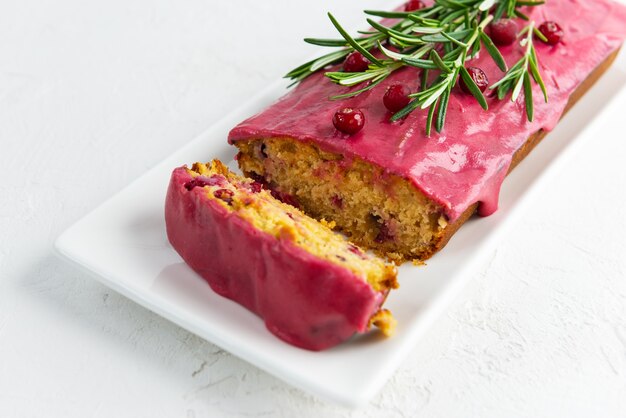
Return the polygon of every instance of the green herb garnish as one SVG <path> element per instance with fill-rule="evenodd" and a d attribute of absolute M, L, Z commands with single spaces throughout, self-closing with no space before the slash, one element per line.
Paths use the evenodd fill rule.
<path fill-rule="evenodd" d="M 539 72 L 537 58 L 533 43 L 533 34 L 543 38 L 532 22 L 520 32 L 520 36 L 526 35 L 520 43 L 527 48 L 524 56 L 512 67 L 508 69 L 502 55 L 484 30 L 489 23 L 503 17 L 529 19 L 519 9 L 525 6 L 537 6 L 543 4 L 544 0 L 436 0 L 432 6 L 409 12 L 364 11 L 368 16 L 397 19 L 388 27 L 370 18 L 366 19 L 372 29 L 360 32 L 360 36 L 353 39 L 329 12 L 329 18 L 343 39 L 304 39 L 309 43 L 325 47 L 337 47 L 342 48 L 306 63 L 288 73 L 285 77 L 291 79 L 296 83 L 323 68 L 340 62 L 353 51 L 358 51 L 370 61 L 368 69 L 362 72 L 331 71 L 324 74 L 334 82 L 344 86 L 364 85 L 363 87 L 331 98 L 340 99 L 351 97 L 374 88 L 396 70 L 405 67 L 413 67 L 421 71 L 421 90 L 410 95 L 412 100 L 407 106 L 393 115 L 392 120 L 401 119 L 416 109 L 428 109 L 426 132 L 430 136 L 432 122 L 439 133 L 444 127 L 450 92 L 460 76 L 476 100 L 486 110 L 487 103 L 482 93 L 466 70 L 466 63 L 478 54 L 483 48 L 506 75 L 489 88 L 497 90 L 497 95 L 501 100 L 512 90 L 511 99 L 515 101 L 524 87 L 526 111 L 529 120 L 533 119 L 533 110 L 531 78 L 540 86 L 547 102 L 547 93 Z M 377 48 L 383 55 L 374 56 L 371 51 Z M 429 82 L 431 73 L 436 76 Z"/>
<path fill-rule="evenodd" d="M 497 89 L 497 94 L 499 99 L 503 99 L 512 89 L 511 100 L 516 101 L 523 87 L 525 99 L 525 106 L 528 120 L 533 121 L 534 111 L 532 95 L 531 77 L 540 86 L 546 103 L 548 102 L 548 97 L 546 88 L 539 71 L 537 57 L 533 42 L 533 35 L 545 40 L 544 35 L 534 27 L 534 22 L 532 22 L 520 32 L 520 35 L 527 35 L 521 40 L 522 46 L 526 47 L 524 55 L 516 64 L 509 69 L 503 78 L 489 87 L 491 89 Z"/>

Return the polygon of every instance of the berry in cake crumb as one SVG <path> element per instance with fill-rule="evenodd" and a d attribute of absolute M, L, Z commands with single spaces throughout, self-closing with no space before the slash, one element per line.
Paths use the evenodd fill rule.
<path fill-rule="evenodd" d="M 375 239 L 376 244 L 377 243 L 382 243 L 393 240 L 393 236 L 387 223 L 383 222 L 379 227 L 378 233 Z"/>
<path fill-rule="evenodd" d="M 383 97 L 383 102 L 385 106 L 388 110 L 392 112 L 396 112 L 402 109 L 408 105 L 410 101 L 409 95 L 410 91 L 405 85 L 398 83 L 389 86 Z"/>
<path fill-rule="evenodd" d="M 363 72 L 367 70 L 369 65 L 369 60 L 363 56 L 360 52 L 354 51 L 347 56 L 343 64 L 343 68 L 344 72 Z"/>
<path fill-rule="evenodd" d="M 543 34 L 547 41 L 543 41 L 550 45 L 555 45 L 560 42 L 564 34 L 562 29 L 556 22 L 552 21 L 546 21 L 539 26 L 538 30 Z"/>
<path fill-rule="evenodd" d="M 350 135 L 355 134 L 363 128 L 365 121 L 365 117 L 362 111 L 358 109 L 348 108 L 343 108 L 335 112 L 333 119 L 333 124 L 337 130 Z"/>
<path fill-rule="evenodd" d="M 490 32 L 490 36 L 493 41 L 496 45 L 502 46 L 511 45 L 515 40 L 517 36 L 518 30 L 518 26 L 515 20 L 511 19 L 502 19 L 490 24 L 488 27 Z"/>
<path fill-rule="evenodd" d="M 267 185 L 267 180 L 263 176 L 259 174 L 254 172 L 250 172 L 247 176 L 256 182 L 260 183 L 262 185 Z"/>
<path fill-rule="evenodd" d="M 234 194 L 231 190 L 225 189 L 219 189 L 214 191 L 214 196 L 219 199 L 230 205 L 232 204 Z"/>
<path fill-rule="evenodd" d="M 287 193 L 282 192 L 277 190 L 271 190 L 271 194 L 274 198 L 279 200 L 284 203 L 288 204 L 297 208 L 301 207 L 300 206 L 295 197 Z"/>
<path fill-rule="evenodd" d="M 343 207 L 343 199 L 339 196 L 335 194 L 331 197 L 331 203 L 332 201 L 333 205 L 340 209 L 344 208 Z"/>
<path fill-rule="evenodd" d="M 252 181 L 254 182 L 248 184 L 250 190 L 254 193 L 258 193 L 262 190 L 263 186 L 260 182 L 256 181 Z"/>
<path fill-rule="evenodd" d="M 489 84 L 488 79 L 484 71 L 479 68 L 475 67 L 468 67 L 467 70 L 472 79 L 480 90 L 483 93 Z M 472 94 L 468 87 L 462 79 L 458 80 L 462 91 L 468 94 Z"/>
<path fill-rule="evenodd" d="M 196 187 L 203 187 L 207 185 L 205 182 L 200 179 L 194 179 L 184 184 L 184 187 L 189 191 L 190 191 Z"/>
<path fill-rule="evenodd" d="M 363 253 L 359 248 L 354 245 L 350 243 L 348 245 L 348 251 L 349 251 L 362 258 L 364 258 L 364 254 Z"/>
<path fill-rule="evenodd" d="M 193 190 L 196 187 L 203 187 L 208 186 L 221 185 L 225 184 L 225 179 L 220 176 L 212 176 L 209 178 L 201 177 L 197 177 L 190 181 L 184 184 L 184 187 L 189 191 Z"/>
<path fill-rule="evenodd" d="M 423 1 L 419 0 L 410 0 L 405 4 L 404 11 L 409 12 L 421 9 L 427 6 L 425 4 Z"/>

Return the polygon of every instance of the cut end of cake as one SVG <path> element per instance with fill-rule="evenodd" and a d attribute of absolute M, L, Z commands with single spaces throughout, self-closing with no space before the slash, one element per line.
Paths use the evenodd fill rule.
<path fill-rule="evenodd" d="M 319 258 L 347 269 L 370 284 L 375 291 L 379 292 L 397 288 L 398 284 L 396 280 L 397 271 L 395 266 L 369 254 L 347 241 L 345 237 L 333 231 L 334 222 L 328 222 L 323 219 L 319 222 L 309 217 L 296 207 L 275 198 L 276 193 L 269 190 L 260 182 L 240 176 L 232 172 L 217 159 L 207 164 L 196 163 L 188 170 L 193 179 L 190 183 L 193 188 L 200 184 L 206 188 L 208 198 L 216 201 L 226 209 L 236 213 L 259 230 L 280 239 L 290 241 L 296 246 Z"/>
<path fill-rule="evenodd" d="M 266 138 L 234 142 L 240 151 L 237 160 L 240 167 L 245 174 L 264 184 L 278 196 L 286 196 L 312 217 L 332 220 L 338 229 L 348 235 L 351 240 L 397 263 L 415 259 L 422 260 L 430 257 L 444 240 L 446 227 L 448 223 L 442 207 L 426 197 L 412 183 L 401 177 L 387 173 L 379 167 L 357 158 L 348 159 L 338 154 L 324 151 L 313 144 L 286 138 Z"/>

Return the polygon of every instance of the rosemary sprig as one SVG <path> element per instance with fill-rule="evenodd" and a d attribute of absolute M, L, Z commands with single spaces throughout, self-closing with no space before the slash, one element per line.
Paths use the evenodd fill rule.
<path fill-rule="evenodd" d="M 544 0 L 436 0 L 432 6 L 409 12 L 364 11 L 368 16 L 394 19 L 389 27 L 368 17 L 371 30 L 359 32 L 361 36 L 353 39 L 330 12 L 328 17 L 343 39 L 304 39 L 309 43 L 320 46 L 343 48 L 308 62 L 285 75 L 296 83 L 321 69 L 341 61 L 353 51 L 358 51 L 370 61 L 368 69 L 362 72 L 331 71 L 324 74 L 336 83 L 347 87 L 362 86 L 330 99 L 342 99 L 355 96 L 375 87 L 395 71 L 404 67 L 413 67 L 421 71 L 421 90 L 410 95 L 412 100 L 406 107 L 393 115 L 392 120 L 401 119 L 416 109 L 428 109 L 426 132 L 430 136 L 432 122 L 439 133 L 444 127 L 450 93 L 460 76 L 482 108 L 487 109 L 487 101 L 465 68 L 466 62 L 477 55 L 483 47 L 502 71 L 506 72 L 504 79 L 497 83 L 499 98 L 503 98 L 509 90 L 513 89 L 513 96 L 517 97 L 524 86 L 528 118 L 532 119 L 533 110 L 530 76 L 541 86 L 547 100 L 547 95 L 539 72 L 536 54 L 532 45 L 532 34 L 537 32 L 532 23 L 524 30 L 527 36 L 522 42 L 527 48 L 524 57 L 512 68 L 508 69 L 502 55 L 484 30 L 491 21 L 506 17 L 528 18 L 518 9 L 523 6 L 536 6 L 543 4 Z M 380 54 L 371 53 L 377 48 Z"/>
<path fill-rule="evenodd" d="M 480 42 L 481 34 L 486 36 L 483 31 L 487 24 L 492 20 L 493 16 L 487 16 L 478 26 L 474 28 L 465 43 L 442 31 L 441 33 L 450 43 L 454 43 L 457 47 L 441 57 L 434 48 L 430 50 L 430 60 L 416 60 L 412 58 L 402 58 L 405 64 L 419 68 L 440 70 L 440 74 L 428 88 L 409 96 L 414 99 L 403 109 L 394 114 L 391 120 L 395 121 L 404 117 L 417 108 L 425 109 L 430 108 L 426 126 L 426 134 L 430 136 L 433 117 L 436 111 L 435 128 L 439 133 L 443 128 L 447 111 L 447 104 L 452 90 L 460 74 L 474 97 L 483 108 L 487 110 L 487 103 L 482 93 L 467 71 L 464 65 L 469 54 L 476 49 L 475 44 Z M 499 59 L 504 63 L 498 51 Z"/>
<path fill-rule="evenodd" d="M 533 21 L 520 32 L 521 36 L 526 35 L 521 44 L 526 47 L 523 57 L 507 72 L 503 78 L 489 87 L 491 89 L 497 89 L 497 95 L 499 99 L 503 99 L 512 90 L 511 100 L 516 101 L 523 87 L 525 99 L 525 106 L 528 120 L 532 122 L 534 115 L 534 111 L 532 94 L 531 77 L 540 86 L 546 103 L 548 102 L 548 97 L 545 85 L 539 71 L 538 61 L 533 41 L 533 34 L 541 39 L 545 39 L 544 35 L 534 27 Z"/>

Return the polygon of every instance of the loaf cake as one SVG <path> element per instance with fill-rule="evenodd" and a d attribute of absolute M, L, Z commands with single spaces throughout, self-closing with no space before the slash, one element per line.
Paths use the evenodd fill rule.
<path fill-rule="evenodd" d="M 549 102 L 535 101 L 533 121 L 528 120 L 522 95 L 513 102 L 485 93 L 487 112 L 472 97 L 454 86 L 449 97 L 446 126 L 438 133 L 426 134 L 427 112 L 419 109 L 396 121 L 383 100 L 383 94 L 399 84 L 413 92 L 420 91 L 420 76 L 414 67 L 404 67 L 395 71 L 375 87 L 352 97 L 335 100 L 329 99 L 363 86 L 346 87 L 335 84 L 320 70 L 301 81 L 298 86 L 267 109 L 236 126 L 229 134 L 229 142 L 238 148 L 237 162 L 243 172 L 291 201 L 313 217 L 329 219 L 354 242 L 378 252 L 397 262 L 426 259 L 443 247 L 458 228 L 475 212 L 483 216 L 492 214 L 497 208 L 499 191 L 504 178 L 557 123 L 564 113 L 610 65 L 626 36 L 626 12 L 623 6 L 607 0 L 550 0 L 545 5 L 524 10 L 530 19 L 540 22 L 557 21 L 563 39 L 555 43 L 551 39 L 536 42 L 536 51 Z M 497 81 L 505 74 L 485 51 L 481 51 L 471 62 L 471 66 L 481 68 L 488 80 Z M 335 119 L 345 109 L 360 112 L 357 128 L 339 131 Z M 523 56 L 525 45 L 516 42 L 498 48 L 509 67 Z M 533 84 L 534 97 L 542 97 L 540 86 Z M 329 71 L 341 71 L 341 64 L 335 64 Z"/>
<path fill-rule="evenodd" d="M 389 291 L 397 286 L 395 266 L 365 252 L 347 241 L 344 236 L 332 231 L 325 223 L 310 218 L 294 207 L 278 200 L 258 182 L 243 178 L 231 172 L 217 159 L 208 164 L 196 163 L 190 169 L 185 166 L 175 169 L 171 177 L 166 199 L 165 214 L 168 239 L 187 264 L 206 280 L 214 291 L 237 302 L 262 317 L 270 331 L 290 344 L 310 350 L 321 350 L 337 344 L 356 333 L 363 333 L 374 324 L 387 336 L 393 332 L 395 321 L 389 312 L 381 307 Z"/>

